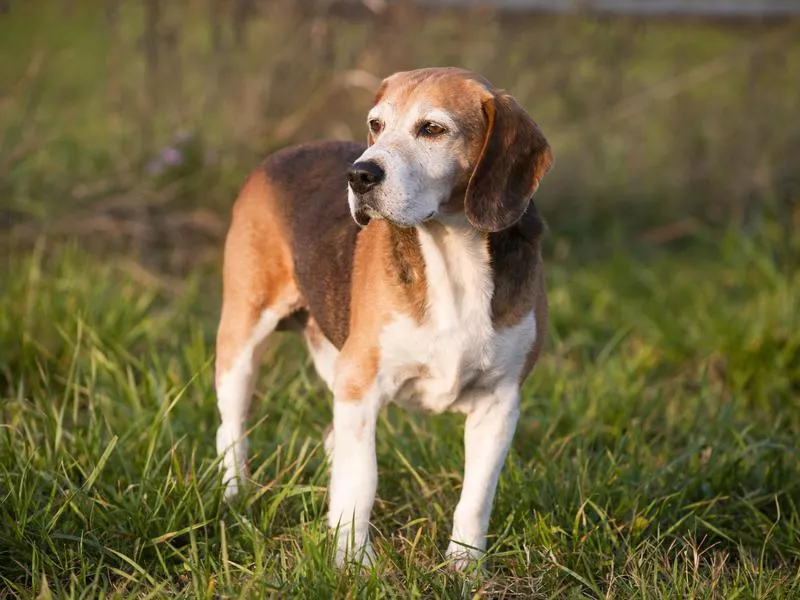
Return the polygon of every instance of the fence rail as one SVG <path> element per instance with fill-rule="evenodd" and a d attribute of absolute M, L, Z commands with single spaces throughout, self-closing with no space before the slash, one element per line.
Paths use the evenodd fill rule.
<path fill-rule="evenodd" d="M 486 7 L 509 11 L 562 13 L 575 12 L 589 12 L 655 16 L 757 17 L 775 17 L 800 16 L 800 0 L 412 0 L 412 3 L 433 7 L 465 8 Z M 363 4 L 374 10 L 403 0 L 349 0 Z"/>

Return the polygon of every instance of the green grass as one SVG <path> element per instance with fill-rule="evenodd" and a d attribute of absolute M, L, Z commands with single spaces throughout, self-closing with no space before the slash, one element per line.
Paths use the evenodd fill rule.
<path fill-rule="evenodd" d="M 525 386 L 521 423 L 500 483 L 492 520 L 491 563 L 483 578 L 464 579 L 442 568 L 442 555 L 462 477 L 461 417 L 453 415 L 426 417 L 391 409 L 380 419 L 378 446 L 380 481 L 373 522 L 379 565 L 370 573 L 338 572 L 331 567 L 330 539 L 324 524 L 327 475 L 319 436 L 331 418 L 330 401 L 296 338 L 280 338 L 271 350 L 260 380 L 252 420 L 253 488 L 232 507 L 222 501 L 213 447 L 217 421 L 212 383 L 212 353 L 219 281 L 198 271 L 179 289 L 141 280 L 125 264 L 67 247 L 40 246 L 32 255 L 11 257 L 0 300 L 0 415 L 0 597 L 361 597 L 682 598 L 797 598 L 800 594 L 800 275 L 796 269 L 800 243 L 769 220 L 753 235 L 705 232 L 677 247 L 612 247 L 603 258 L 548 257 L 552 323 L 546 353 Z"/>

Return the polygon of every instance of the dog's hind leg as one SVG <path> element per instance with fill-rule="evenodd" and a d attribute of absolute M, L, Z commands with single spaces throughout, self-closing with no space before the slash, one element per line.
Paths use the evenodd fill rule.
<path fill-rule="evenodd" d="M 333 391 L 334 367 L 339 351 L 326 337 L 313 317 L 309 317 L 304 329 L 304 337 L 316 371 L 319 376 L 324 382 L 330 391 Z"/>
<path fill-rule="evenodd" d="M 226 239 L 223 272 L 223 301 L 216 346 L 216 386 L 218 407 L 221 420 L 216 439 L 217 453 L 222 456 L 221 464 L 227 497 L 233 497 L 246 480 L 247 445 L 245 437 L 246 423 L 259 364 L 266 346 L 267 339 L 280 322 L 300 306 L 300 295 L 294 282 L 288 252 L 269 210 L 269 190 L 262 179 L 254 178 L 245 185 L 234 208 L 232 222 Z"/>
<path fill-rule="evenodd" d="M 334 371 L 335 363 L 339 353 L 338 349 L 327 339 L 314 319 L 310 317 L 304 329 L 304 337 L 316 371 L 319 376 L 325 383 L 329 390 L 333 391 Z M 329 460 L 332 456 L 333 444 L 332 425 L 329 425 L 323 433 L 323 444 L 326 456 Z"/>
<path fill-rule="evenodd" d="M 245 436 L 246 422 L 259 366 L 266 344 L 267 338 L 274 330 L 281 317 L 275 309 L 267 308 L 259 313 L 251 308 L 238 306 L 231 309 L 226 305 L 221 318 L 217 346 L 216 378 L 217 403 L 220 416 L 220 425 L 217 432 L 216 443 L 217 453 L 222 456 L 223 481 L 226 487 L 226 497 L 232 497 L 238 492 L 246 478 L 247 444 Z"/>

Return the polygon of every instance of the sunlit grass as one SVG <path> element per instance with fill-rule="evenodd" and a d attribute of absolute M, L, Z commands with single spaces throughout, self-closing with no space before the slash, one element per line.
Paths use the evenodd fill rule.
<path fill-rule="evenodd" d="M 0 437 L 0 579 L 9 594 L 35 598 L 45 587 L 58 597 L 150 597 L 468 597 L 475 592 L 489 597 L 792 598 L 800 594 L 800 279 L 772 255 L 770 237 L 707 234 L 678 251 L 638 249 L 588 263 L 549 261 L 551 324 L 547 353 L 526 385 L 520 427 L 500 484 L 492 522 L 491 563 L 484 578 L 464 580 L 442 568 L 442 555 L 462 477 L 461 417 L 422 417 L 391 408 L 380 420 L 378 447 L 380 481 L 373 522 L 379 564 L 371 573 L 338 572 L 330 567 L 330 540 L 324 525 L 327 473 L 319 440 L 330 419 L 330 402 L 298 342 L 289 336 L 275 343 L 261 375 L 252 419 L 253 487 L 230 508 L 222 501 L 214 455 L 216 412 L 211 373 L 218 280 L 196 275 L 179 294 L 137 281 L 122 267 L 70 248 L 40 246 L 34 255 L 12 259 L 0 299 L 0 374 L 3 428 Z"/>

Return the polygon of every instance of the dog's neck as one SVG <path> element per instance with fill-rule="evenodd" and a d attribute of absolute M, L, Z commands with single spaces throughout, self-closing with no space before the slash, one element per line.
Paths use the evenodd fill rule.
<path fill-rule="evenodd" d="M 456 325 L 455 320 L 473 322 L 484 321 L 488 325 L 491 321 L 491 300 L 494 289 L 487 236 L 472 227 L 463 217 L 446 223 L 434 222 L 419 228 L 418 234 L 429 282 L 428 307 L 432 318 L 444 326 Z"/>
<path fill-rule="evenodd" d="M 389 230 L 391 253 L 389 259 L 397 278 L 397 283 L 411 305 L 418 321 L 429 316 L 446 322 L 453 310 L 470 313 L 477 317 L 485 309 L 497 327 L 514 323 L 525 313 L 531 310 L 529 292 L 533 285 L 540 259 L 540 241 L 546 227 L 532 202 L 521 220 L 509 229 L 493 233 L 481 232 L 474 228 L 463 214 L 451 213 L 412 228 L 401 228 L 382 222 Z"/>

